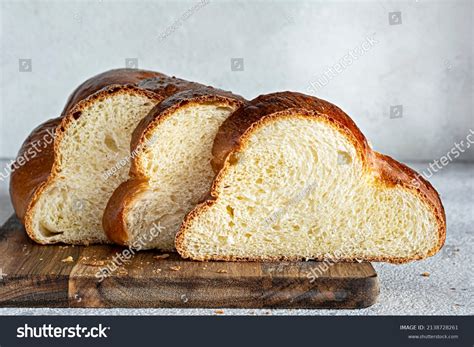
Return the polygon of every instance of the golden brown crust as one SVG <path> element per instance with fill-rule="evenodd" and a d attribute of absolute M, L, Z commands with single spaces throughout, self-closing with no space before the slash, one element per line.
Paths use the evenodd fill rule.
<path fill-rule="evenodd" d="M 113 69 L 97 75 L 87 80 L 77 87 L 69 97 L 65 107 L 62 113 L 62 116 L 66 115 L 77 103 L 85 99 L 89 96 L 106 87 L 113 85 L 137 85 L 145 80 L 161 77 L 168 77 L 165 75 L 157 72 L 144 70 L 121 68 L 123 69 Z M 151 88 L 141 87 L 145 89 L 153 89 Z"/>
<path fill-rule="evenodd" d="M 32 229 L 31 210 L 48 184 L 55 178 L 57 149 L 66 128 L 80 116 L 81 112 L 85 107 L 99 99 L 104 98 L 113 93 L 139 93 L 152 98 L 163 98 L 160 94 L 144 89 L 133 86 L 145 78 L 169 78 L 162 74 L 149 71 L 130 69 L 116 69 L 98 75 L 81 84 L 70 96 L 61 116 L 46 122 L 33 130 L 22 146 L 12 167 L 13 168 L 10 181 L 10 194 L 15 212 L 24 225 L 28 234 L 34 241 L 41 242 L 35 236 Z M 54 141 L 48 141 L 50 134 L 54 134 Z M 39 143 L 41 150 L 37 149 Z"/>
<path fill-rule="evenodd" d="M 244 102 L 241 97 L 225 91 L 194 83 L 187 85 L 190 89 L 178 92 L 155 106 L 136 128 L 132 136 L 131 151 L 132 154 L 131 159 L 130 178 L 127 182 L 122 184 L 113 194 L 109 201 L 104 213 L 103 222 L 103 227 L 110 240 L 121 245 L 127 245 L 129 232 L 126 227 L 126 222 L 127 212 L 136 201 L 140 199 L 140 195 L 144 193 L 150 188 L 147 182 L 149 178 L 142 169 L 140 162 L 140 153 L 146 149 L 147 142 L 154 131 L 161 123 L 179 109 L 185 107 L 189 107 L 194 105 L 211 104 L 218 104 L 224 107 L 231 107 L 234 109 L 240 106 Z"/>
<path fill-rule="evenodd" d="M 388 156 L 379 153 L 375 151 L 371 151 L 371 165 L 376 171 L 380 173 L 380 180 L 387 186 L 399 185 L 419 196 L 432 210 L 437 219 L 438 229 L 438 245 L 429 252 L 428 257 L 435 254 L 443 247 L 446 237 L 446 217 L 444 208 L 439 195 L 429 181 L 412 169 Z"/>
<path fill-rule="evenodd" d="M 10 193 L 13 206 L 19 219 L 23 222 L 29 203 L 38 187 L 46 181 L 51 171 L 54 160 L 54 139 L 49 137 L 54 137 L 57 126 L 61 123 L 61 118 L 57 118 L 49 120 L 33 130 L 23 144 L 20 150 L 16 160 L 12 165 L 12 170 L 10 182 Z M 25 158 L 25 163 L 19 158 Z"/>
<path fill-rule="evenodd" d="M 120 245 L 127 245 L 129 238 L 127 230 L 126 220 L 125 216 L 127 215 L 128 211 L 134 200 L 138 198 L 147 191 L 148 185 L 147 180 L 130 179 L 122 183 L 114 192 L 110 199 L 104 212 L 103 220 L 103 227 L 106 234 L 110 241 Z"/>
<path fill-rule="evenodd" d="M 187 252 L 184 243 L 185 235 L 193 220 L 203 214 L 215 204 L 218 198 L 217 188 L 229 169 L 232 155 L 244 148 L 248 139 L 253 131 L 276 119 L 283 117 L 310 117 L 323 119 L 330 124 L 346 134 L 354 145 L 367 170 L 378 173 L 378 181 L 385 186 L 399 185 L 416 195 L 428 205 L 436 217 L 438 225 L 438 244 L 425 256 L 419 256 L 408 258 L 382 257 L 364 258 L 363 261 L 380 261 L 400 264 L 424 258 L 435 254 L 443 246 L 446 235 L 446 220 L 444 208 L 438 194 L 431 184 L 413 170 L 389 157 L 378 153 L 372 150 L 363 135 L 352 120 L 341 110 L 335 106 L 325 101 L 298 93 L 284 92 L 260 96 L 253 100 L 237 111 L 223 123 L 215 140 L 213 151 L 214 158 L 213 167 L 218 172 L 209 195 L 210 199 L 199 205 L 187 215 L 176 237 L 176 248 L 182 257 L 197 260 L 254 261 L 275 261 L 284 260 L 288 261 L 305 260 L 300 257 L 265 257 L 251 258 L 228 256 L 216 256 L 196 257 Z M 354 258 L 340 259 L 340 261 L 358 261 Z M 315 260 L 325 260 L 319 257 Z"/>
<path fill-rule="evenodd" d="M 347 131 L 349 135 L 357 140 L 358 147 L 360 147 L 361 155 L 365 156 L 369 146 L 364 136 L 353 121 L 340 109 L 336 106 L 324 100 L 298 93 L 290 92 L 281 92 L 259 96 L 235 112 L 221 126 L 214 142 L 213 151 L 213 158 L 212 165 L 216 173 L 222 168 L 228 153 L 238 146 L 242 136 L 252 125 L 266 116 L 280 112 L 288 113 L 295 109 L 326 115 L 331 120 L 343 127 Z"/>

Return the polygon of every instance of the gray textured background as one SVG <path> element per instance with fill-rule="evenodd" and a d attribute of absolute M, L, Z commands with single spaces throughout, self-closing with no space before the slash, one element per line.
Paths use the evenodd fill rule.
<path fill-rule="evenodd" d="M 283 90 L 310 92 L 311 82 L 321 81 L 323 73 L 353 51 L 358 55 L 351 64 L 333 74 L 324 86 L 315 91 L 316 95 L 337 104 L 353 117 L 376 149 L 405 161 L 433 160 L 448 152 L 456 142 L 465 138 L 470 127 L 474 129 L 473 100 L 473 1 L 339 1 L 327 2 L 305 1 L 244 1 L 236 2 L 211 0 L 199 8 L 194 7 L 200 1 L 94 1 L 1 1 L 0 159 L 14 157 L 25 136 L 38 124 L 60 112 L 69 93 L 84 79 L 107 69 L 125 66 L 125 58 L 138 58 L 138 67 L 152 69 L 232 90 L 248 98 L 267 92 Z M 243 58 L 243 71 L 231 71 L 231 58 Z M 19 59 L 31 59 L 31 72 L 19 72 Z M 390 107 L 402 104 L 402 118 L 390 118 Z M 361 45 L 368 37 L 376 41 L 363 54 L 357 53 Z M 463 154 L 458 160 L 474 160 L 474 150 Z M 389 25 L 390 12 L 400 12 L 402 18 L 391 15 L 396 24 Z"/>
<path fill-rule="evenodd" d="M 71 1 L 0 1 L 0 158 L 12 158 L 27 134 L 38 124 L 60 112 L 69 93 L 86 78 L 110 68 L 124 67 L 127 58 L 137 59 L 138 67 L 152 69 L 232 90 L 248 98 L 272 91 L 291 90 L 309 93 L 312 82 L 324 81 L 324 85 L 313 93 L 338 105 L 351 115 L 376 149 L 404 161 L 425 161 L 411 164 L 418 172 L 426 172 L 429 162 L 447 153 L 474 128 L 473 67 L 473 1 L 388 1 L 278 2 L 258 1 L 226 2 L 214 0 L 198 9 L 194 8 L 199 1 L 149 2 Z M 474 286 L 472 272 L 474 249 L 474 163 L 451 163 L 429 178 L 440 193 L 446 209 L 448 225 L 446 247 L 432 258 L 404 265 L 374 264 L 380 278 L 381 289 L 380 298 L 374 306 L 363 310 L 225 310 L 225 314 L 283 314 L 380 315 L 470 314 L 474 312 Z M 175 309 L 124 309 L 100 310 L 0 308 L 0 314 L 214 314 L 215 310 Z M 0 180 L 0 225 L 13 212 L 7 192 L 8 177 Z M 326 80 L 323 74 L 351 52 L 358 58 Z M 474 151 L 472 146 L 457 161 L 474 161 Z M 400 118 L 391 118 L 390 109 L 399 105 L 404 109 Z M 361 44 L 369 38 L 374 43 L 365 51 L 360 53 Z M 31 64 L 22 65 L 28 72 L 20 72 L 19 59 L 31 59 Z M 243 58 L 243 64 L 230 65 L 233 58 Z M 0 160 L 0 173 L 8 165 L 8 160 Z M 429 271 L 430 277 L 420 276 Z"/>

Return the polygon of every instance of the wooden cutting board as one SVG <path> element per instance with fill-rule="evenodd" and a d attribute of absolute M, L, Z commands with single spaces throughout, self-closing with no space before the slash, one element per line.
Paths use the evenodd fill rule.
<path fill-rule="evenodd" d="M 120 266 L 102 281 L 97 275 L 100 270 L 107 267 L 114 269 L 113 257 L 123 252 L 125 248 L 104 245 L 87 247 L 59 245 L 42 246 L 34 243 L 27 237 L 23 228 L 16 217 L 12 217 L 0 230 L 0 306 L 33 307 L 131 307 L 231 308 L 362 308 L 374 304 L 379 292 L 377 275 L 370 263 L 282 262 L 198 262 L 183 260 L 175 253 L 164 259 L 155 259 L 161 253 L 149 251 L 135 253 L 125 265 Z"/>

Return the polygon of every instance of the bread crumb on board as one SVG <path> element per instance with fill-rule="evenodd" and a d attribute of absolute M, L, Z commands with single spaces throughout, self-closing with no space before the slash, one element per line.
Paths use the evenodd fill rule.
<path fill-rule="evenodd" d="M 429 277 L 430 275 L 430 273 L 428 272 L 424 272 L 420 275 L 424 277 Z"/>
<path fill-rule="evenodd" d="M 215 310 L 214 313 L 217 314 L 224 314 L 224 310 Z"/>
<path fill-rule="evenodd" d="M 170 270 L 175 271 L 180 271 L 181 267 L 179 266 L 172 266 L 171 265 Z"/>
<path fill-rule="evenodd" d="M 228 273 L 228 271 L 224 269 L 219 269 L 221 270 L 217 270 L 217 273 Z"/>
<path fill-rule="evenodd" d="M 68 263 L 73 262 L 74 260 L 72 256 L 69 256 L 61 260 L 61 262 Z"/>
<path fill-rule="evenodd" d="M 107 262 L 103 260 L 91 259 L 88 258 L 90 257 L 83 257 L 82 256 L 81 261 L 83 265 L 98 266 L 103 266 L 107 264 Z"/>
<path fill-rule="evenodd" d="M 157 255 L 153 257 L 154 259 L 159 260 L 165 259 L 169 257 L 171 255 L 167 254 L 163 254 L 161 255 Z"/>

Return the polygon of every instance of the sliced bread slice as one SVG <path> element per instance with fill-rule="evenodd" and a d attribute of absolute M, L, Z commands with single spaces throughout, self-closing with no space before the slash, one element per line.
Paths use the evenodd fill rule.
<path fill-rule="evenodd" d="M 446 229 L 445 213 L 437 192 L 426 180 L 409 168 L 386 156 L 373 151 L 356 125 L 343 111 L 328 102 L 298 93 L 284 92 L 260 96 L 236 112 L 223 123 L 215 140 L 213 166 L 219 172 L 214 181 L 209 198 L 188 214 L 176 238 L 177 251 L 184 257 L 199 260 L 272 260 L 331 259 L 341 261 L 381 261 L 401 263 L 434 255 L 444 244 Z"/>
<path fill-rule="evenodd" d="M 213 141 L 219 127 L 229 115 L 241 105 L 241 97 L 210 87 L 204 88 L 181 92 L 172 96 L 156 106 L 140 124 L 134 132 L 132 140 L 132 161 L 129 179 L 118 187 L 110 199 L 103 217 L 103 226 L 109 238 L 115 243 L 132 246 L 138 249 L 149 249 L 154 248 L 173 252 L 175 235 L 184 217 L 195 205 L 203 200 L 210 187 L 214 174 L 211 167 L 211 152 Z"/>
<path fill-rule="evenodd" d="M 86 81 L 74 91 L 60 117 L 49 121 L 34 130 L 24 143 L 13 166 L 10 189 L 13 205 L 18 216 L 24 224 L 28 235 L 37 242 L 44 244 L 61 242 L 75 244 L 84 244 L 108 241 L 102 229 L 101 222 L 103 211 L 112 192 L 126 178 L 129 167 L 129 146 L 132 132 L 140 120 L 160 101 L 178 91 L 197 84 L 169 77 L 155 72 L 131 69 L 119 69 L 103 73 Z"/>

